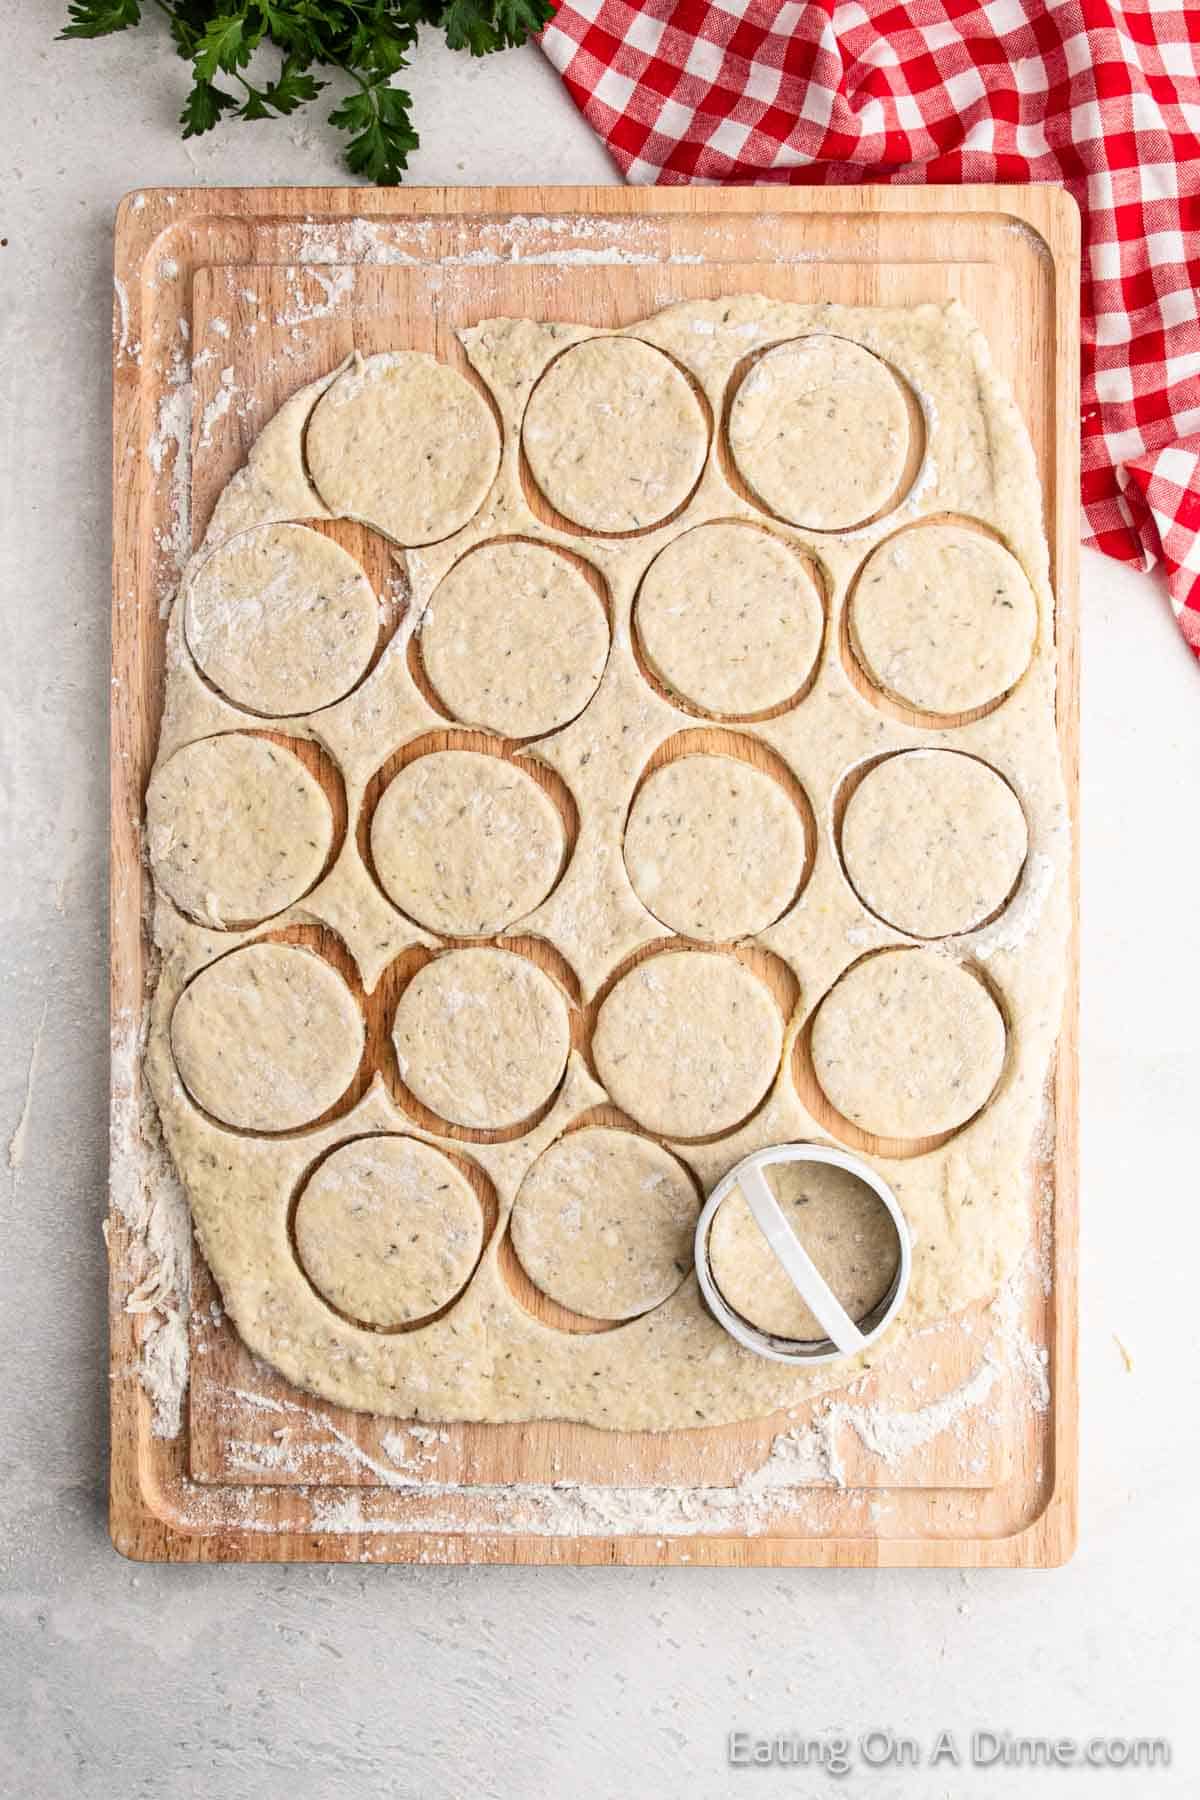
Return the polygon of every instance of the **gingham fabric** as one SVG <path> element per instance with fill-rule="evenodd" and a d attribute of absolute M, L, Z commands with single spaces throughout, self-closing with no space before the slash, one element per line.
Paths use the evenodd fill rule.
<path fill-rule="evenodd" d="M 646 0 L 563 0 L 541 43 L 585 116 L 633 183 L 1064 182 L 1083 212 L 1083 541 L 1146 570 L 1162 561 L 1183 635 L 1200 657 L 1200 0 L 906 0 L 783 0 Z"/>

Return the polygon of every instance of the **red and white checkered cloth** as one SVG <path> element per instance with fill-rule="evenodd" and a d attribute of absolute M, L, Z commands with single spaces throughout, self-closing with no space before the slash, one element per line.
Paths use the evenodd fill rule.
<path fill-rule="evenodd" d="M 1083 211 L 1082 489 L 1085 543 L 1148 570 L 1161 559 L 1184 637 L 1200 651 L 1200 0 L 826 0 L 646 0 L 563 0 L 541 43 L 572 95 L 631 183 L 1063 181 Z"/>

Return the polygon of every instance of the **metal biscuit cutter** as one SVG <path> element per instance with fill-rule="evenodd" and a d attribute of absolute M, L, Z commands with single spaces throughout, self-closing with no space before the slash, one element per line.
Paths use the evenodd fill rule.
<path fill-rule="evenodd" d="M 911 1271 L 911 1237 L 903 1214 L 888 1184 L 867 1162 L 845 1150 L 824 1144 L 787 1143 L 758 1150 L 740 1161 L 717 1183 L 700 1213 L 695 1234 L 695 1268 L 702 1293 L 712 1315 L 737 1342 L 761 1357 L 788 1363 L 824 1363 L 861 1352 L 879 1339 L 904 1302 Z M 857 1177 L 876 1194 L 891 1218 L 899 1241 L 896 1273 L 885 1295 L 858 1322 L 851 1318 L 828 1285 L 793 1230 L 763 1173 L 772 1163 L 811 1162 L 839 1168 Z M 717 1210 L 735 1189 L 739 1189 L 776 1259 L 825 1332 L 824 1339 L 804 1340 L 782 1338 L 757 1328 L 729 1305 L 715 1282 L 710 1261 L 709 1234 Z"/>

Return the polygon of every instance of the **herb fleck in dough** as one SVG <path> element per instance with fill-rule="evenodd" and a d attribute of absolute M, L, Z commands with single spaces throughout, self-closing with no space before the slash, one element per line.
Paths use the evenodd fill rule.
<path fill-rule="evenodd" d="M 889 757 L 867 773 L 848 801 L 842 827 L 842 852 L 848 878 L 864 902 L 877 916 L 913 937 L 933 939 L 972 931 L 1002 907 L 1014 888 L 1026 856 L 1029 836 L 1020 803 L 1007 783 L 982 761 L 947 750 L 914 750 Z"/>
<path fill-rule="evenodd" d="M 535 482 L 559 513 L 576 524 L 601 533 L 629 532 L 660 522 L 682 505 L 701 474 L 707 450 L 707 425 L 690 385 L 669 357 L 634 338 L 600 337 L 563 351 L 534 390 L 525 413 L 522 441 Z"/>
<path fill-rule="evenodd" d="M 584 1315 L 609 1321 L 630 1318 L 668 1299 L 690 1269 L 699 1203 L 694 1183 L 678 1160 L 658 1144 L 623 1130 L 595 1127 L 571 1132 L 543 1152 L 524 1179 L 514 1207 L 511 1230 L 516 1254 L 533 1284 L 558 1303 Z"/>
<path fill-rule="evenodd" d="M 601 1005 L 592 1042 L 599 1077 L 620 1107 L 645 1128 L 671 1138 L 696 1138 L 731 1129 L 755 1108 L 776 1076 L 784 1032 L 779 1011 L 767 988 L 732 956 L 688 950 L 652 955 L 622 977 Z"/>
<path fill-rule="evenodd" d="M 473 752 L 445 751 L 416 758 L 393 779 L 381 797 L 371 823 L 371 850 L 380 882 L 396 905 L 427 928 L 448 936 L 481 936 L 498 933 L 537 906 L 554 884 L 565 852 L 565 836 L 558 810 L 528 773 L 502 758 Z"/>
<path fill-rule="evenodd" d="M 768 1166 L 763 1174 L 797 1238 L 852 1320 L 860 1321 L 886 1296 L 895 1274 L 899 1249 L 894 1223 L 878 1196 L 849 1170 L 813 1163 L 781 1163 Z M 824 1340 L 824 1331 L 772 1252 L 739 1188 L 734 1188 L 715 1212 L 708 1237 L 712 1276 L 727 1302 L 751 1324 L 775 1336 L 804 1341 Z"/>
<path fill-rule="evenodd" d="M 722 521 L 687 530 L 658 555 L 642 580 L 635 615 L 643 652 L 656 676 L 684 701 L 718 717 L 736 717 L 770 710 L 791 698 L 807 682 L 820 647 L 823 625 L 822 600 L 799 555 L 767 532 L 744 522 Z"/>
<path fill-rule="evenodd" d="M 302 1266 L 319 1292 L 340 1311 L 366 1324 L 385 1329 L 411 1323 L 445 1306 L 469 1279 L 482 1247 L 483 1214 L 470 1184 L 447 1157 L 422 1142 L 405 1136 L 372 1136 L 341 1146 L 322 1162 L 302 1192 L 293 1222 L 296 1246 Z"/>
<path fill-rule="evenodd" d="M 234 704 L 265 716 L 290 717 L 322 708 L 344 696 L 365 671 L 378 639 L 379 604 L 360 566 L 343 548 L 314 530 L 294 524 L 276 524 L 249 529 L 220 547 L 200 565 L 187 590 L 186 637 L 200 671 Z"/>
<path fill-rule="evenodd" d="M 483 503 L 496 474 L 500 453 L 500 435 L 488 403 L 462 375 L 422 353 L 399 350 L 361 359 L 332 383 L 312 412 L 306 439 L 307 462 L 316 488 L 330 512 L 373 526 L 400 545 L 420 546 L 445 537 L 466 524 Z"/>
<path fill-rule="evenodd" d="M 636 796 L 626 828 L 625 859 L 631 882 L 643 904 L 661 921 L 680 934 L 709 941 L 727 941 L 759 932 L 781 915 L 796 894 L 805 866 L 804 824 L 790 798 L 775 778 L 732 757 L 696 754 L 667 763 L 648 777 Z"/>
<path fill-rule="evenodd" d="M 364 1044 L 363 1018 L 346 983 L 329 964 L 300 946 L 253 944 L 233 951 L 201 971 L 178 999 L 172 1019 L 171 1041 L 179 1072 L 193 1098 L 216 1118 L 241 1130 L 278 1132 L 309 1124 L 343 1095 L 357 1069 Z"/>
<path fill-rule="evenodd" d="M 819 1006 L 812 1030 L 812 1059 L 819 1084 L 838 1111 L 866 1131 L 898 1140 L 950 1131 L 965 1122 L 987 1101 L 999 1077 L 1005 1056 L 1005 1028 L 999 1010 L 982 983 L 947 958 L 928 950 L 899 950 L 868 957 L 840 979 Z"/>
<path fill-rule="evenodd" d="M 569 1047 L 569 1021 L 566 1001 L 552 980 L 525 958 L 501 949 L 473 948 L 447 952 L 422 968 L 403 991 L 396 1011 L 393 1036 L 401 1077 L 416 1098 L 442 1118 L 470 1128 L 499 1129 L 518 1125 L 549 1099 L 563 1072 Z"/>
<path fill-rule="evenodd" d="M 156 881 L 180 908 L 210 926 L 257 922 L 279 912 L 306 893 L 320 876 L 333 843 L 333 819 L 322 787 L 293 753 L 269 739 L 235 732 L 186 744 L 156 770 L 146 796 L 146 841 Z"/>
<path fill-rule="evenodd" d="M 462 559 L 441 581 L 423 617 L 419 644 L 426 674 L 441 702 L 458 721 L 512 738 L 536 737 L 564 726 L 588 704 L 600 683 L 610 641 L 602 602 L 573 562 L 547 547 L 516 540 L 485 545 Z"/>
<path fill-rule="evenodd" d="M 922 525 L 886 541 L 869 558 L 856 584 L 849 614 L 854 647 L 870 678 L 895 698 L 935 714 L 955 714 L 988 704 L 1014 685 L 1028 666 L 1037 628 L 1037 600 L 1018 562 L 1001 546 L 980 533 L 945 525 Z"/>
<path fill-rule="evenodd" d="M 738 471 L 762 504 L 782 519 L 817 530 L 839 530 L 860 524 L 880 511 L 896 491 L 906 466 L 909 443 L 908 415 L 903 392 L 885 363 L 858 345 L 833 335 L 813 335 L 771 348 L 755 363 L 737 390 L 729 417 L 729 443 Z"/>

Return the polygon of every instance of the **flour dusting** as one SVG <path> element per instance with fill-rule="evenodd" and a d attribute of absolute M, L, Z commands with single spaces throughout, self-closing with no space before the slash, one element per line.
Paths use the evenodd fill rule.
<path fill-rule="evenodd" d="M 141 1317 L 138 1374 L 152 1406 L 155 1435 L 174 1438 L 181 1428 L 183 1399 L 188 1379 L 188 1316 L 191 1280 L 192 1238 L 188 1201 L 161 1137 L 156 1111 L 140 1070 L 148 1023 L 127 1013 L 116 1017 L 112 1026 L 109 1194 L 112 1208 L 129 1234 L 127 1245 L 114 1274 L 125 1287 L 124 1310 Z M 108 1232 L 110 1259 L 116 1255 Z"/>

